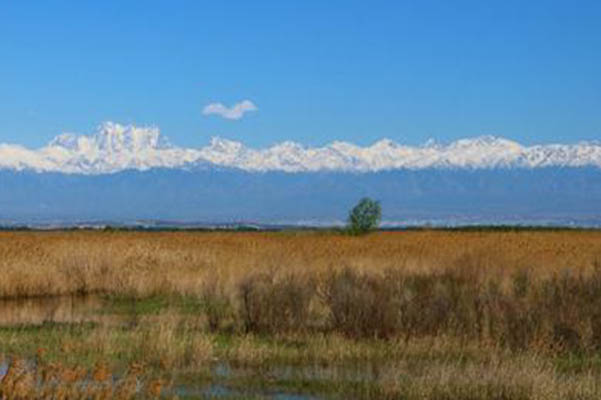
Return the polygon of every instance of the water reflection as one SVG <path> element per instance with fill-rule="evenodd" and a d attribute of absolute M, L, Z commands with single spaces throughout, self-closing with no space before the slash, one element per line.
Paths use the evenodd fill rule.
<path fill-rule="evenodd" d="M 50 322 L 59 323 L 76 323 L 92 321 L 99 321 L 102 317 L 98 312 L 102 306 L 102 300 L 96 296 L 64 296 L 60 297 L 48 297 L 17 299 L 6 299 L 0 300 L 0 326 L 31 325 L 39 325 Z"/>
<path fill-rule="evenodd" d="M 359 365 L 337 366 L 303 365 L 272 365 L 259 368 L 251 368 L 217 361 L 210 366 L 213 383 L 198 383 L 176 384 L 174 390 L 177 395 L 183 397 L 214 398 L 244 398 L 249 396 L 272 398 L 286 400 L 312 400 L 318 397 L 278 389 L 270 390 L 274 381 L 295 382 L 346 382 L 352 384 L 375 381 L 381 378 L 379 366 L 364 362 Z M 41 325 L 47 323 L 73 323 L 92 322 L 104 325 L 130 327 L 137 319 L 136 302 L 132 300 L 131 309 L 128 303 L 118 313 L 111 305 L 110 300 L 101 296 L 64 296 L 0 300 L 0 327 L 32 325 Z M 0 346 L 0 380 L 6 374 L 8 361 L 4 359 L 2 346 Z M 257 388 L 243 388 L 239 386 L 229 387 L 228 382 L 258 382 Z"/>
<path fill-rule="evenodd" d="M 182 385 L 175 388 L 177 395 L 186 398 L 244 398 L 268 398 L 280 400 L 317 400 L 320 398 L 314 396 L 291 393 L 287 393 L 282 391 L 256 390 L 237 390 L 221 384 L 211 384 L 203 387 L 195 387 L 191 385 Z"/>

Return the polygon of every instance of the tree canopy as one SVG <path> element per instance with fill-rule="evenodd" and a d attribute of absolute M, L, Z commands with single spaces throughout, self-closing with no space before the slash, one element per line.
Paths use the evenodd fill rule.
<path fill-rule="evenodd" d="M 348 219 L 348 228 L 350 233 L 357 235 L 364 234 L 377 228 L 381 219 L 381 207 L 379 202 L 366 197 L 361 199 L 355 207 L 350 211 Z"/>

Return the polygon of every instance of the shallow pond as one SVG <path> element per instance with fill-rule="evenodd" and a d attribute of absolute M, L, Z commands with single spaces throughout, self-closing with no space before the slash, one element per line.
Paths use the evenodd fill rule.
<path fill-rule="evenodd" d="M 58 297 L 47 297 L 16 299 L 4 299 L 0 300 L 0 326 L 31 325 L 38 325 L 50 322 L 61 323 L 75 323 L 99 320 L 100 316 L 98 312 L 102 306 L 102 301 L 100 297 L 96 296 L 62 296 Z"/>
<path fill-rule="evenodd" d="M 326 388 L 329 382 L 368 382 L 378 378 L 378 369 L 368 365 L 342 366 L 331 367 L 316 365 L 269 365 L 258 368 L 234 366 L 224 361 L 215 360 L 209 364 L 204 378 L 189 376 L 185 379 L 176 379 L 173 391 L 181 398 L 271 398 L 285 400 L 310 400 L 320 398 L 298 392 L 315 393 L 315 385 Z M 41 326 L 45 324 L 69 324 L 92 323 L 102 326 L 118 326 L 126 328 L 137 322 L 140 315 L 156 314 L 167 308 L 185 317 L 194 316 L 195 306 L 178 300 L 167 300 L 159 298 L 141 300 L 117 298 L 102 296 L 64 296 L 0 300 L 0 326 L 9 329 L 14 326 L 16 334 L 21 327 Z M 0 379 L 7 373 L 7 363 L 0 358 Z M 0 348 L 0 357 L 5 349 Z"/>

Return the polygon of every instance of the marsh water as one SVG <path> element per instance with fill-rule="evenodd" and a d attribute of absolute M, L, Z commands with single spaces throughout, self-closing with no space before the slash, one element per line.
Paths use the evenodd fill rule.
<path fill-rule="evenodd" d="M 183 382 L 175 382 L 173 390 L 180 398 L 271 398 L 283 400 L 306 400 L 320 398 L 311 395 L 278 389 L 270 389 L 269 382 L 275 379 L 287 381 L 301 380 L 305 382 L 315 381 L 322 383 L 332 379 L 343 379 L 349 382 L 356 382 L 377 379 L 378 368 L 371 366 L 346 366 L 328 367 L 316 365 L 270 365 L 258 369 L 231 365 L 226 362 L 218 361 L 210 364 L 211 383 L 198 379 L 204 383 L 195 383 L 194 378 L 187 377 Z M 134 299 L 120 299 L 116 301 L 101 295 L 93 296 L 78 296 L 47 297 L 18 299 L 0 299 L 0 329 L 16 329 L 49 326 L 72 326 L 85 323 L 89 324 L 128 327 L 136 324 L 139 315 L 148 304 L 142 304 Z M 245 388 L 239 384 L 231 385 L 239 378 L 243 383 L 252 380 L 262 381 L 257 387 Z M 6 374 L 9 362 L 0 358 L 0 379 Z"/>
<path fill-rule="evenodd" d="M 104 304 L 100 296 L 61 296 L 59 297 L 49 297 L 9 299 L 0 300 L 0 325 L 5 327 L 21 325 L 40 325 L 46 323 L 78 323 L 82 322 L 93 321 L 101 323 L 103 315 L 99 312 Z"/>

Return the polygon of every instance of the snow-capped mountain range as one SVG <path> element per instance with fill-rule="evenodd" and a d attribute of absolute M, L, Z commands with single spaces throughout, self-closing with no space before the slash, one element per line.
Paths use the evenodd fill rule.
<path fill-rule="evenodd" d="M 173 146 L 161 136 L 158 128 L 129 126 L 106 122 L 92 135 L 61 134 L 44 147 L 37 149 L 29 149 L 19 145 L 0 144 L 0 169 L 24 170 L 96 175 L 131 170 L 147 170 L 153 168 L 187 168 L 197 166 L 214 166 L 234 168 L 252 172 L 282 171 L 289 172 L 339 171 L 352 172 L 374 172 L 399 169 L 456 168 L 482 169 L 515 167 L 524 168 L 555 167 L 601 167 L 601 142 L 582 142 L 574 144 L 557 144 L 526 146 L 500 137 L 486 136 L 459 140 L 448 144 L 441 144 L 431 141 L 421 146 L 402 145 L 386 139 L 365 147 L 346 142 L 336 141 L 322 147 L 308 147 L 288 141 L 263 149 L 250 148 L 239 142 L 214 137 L 208 146 L 196 149 Z"/>

